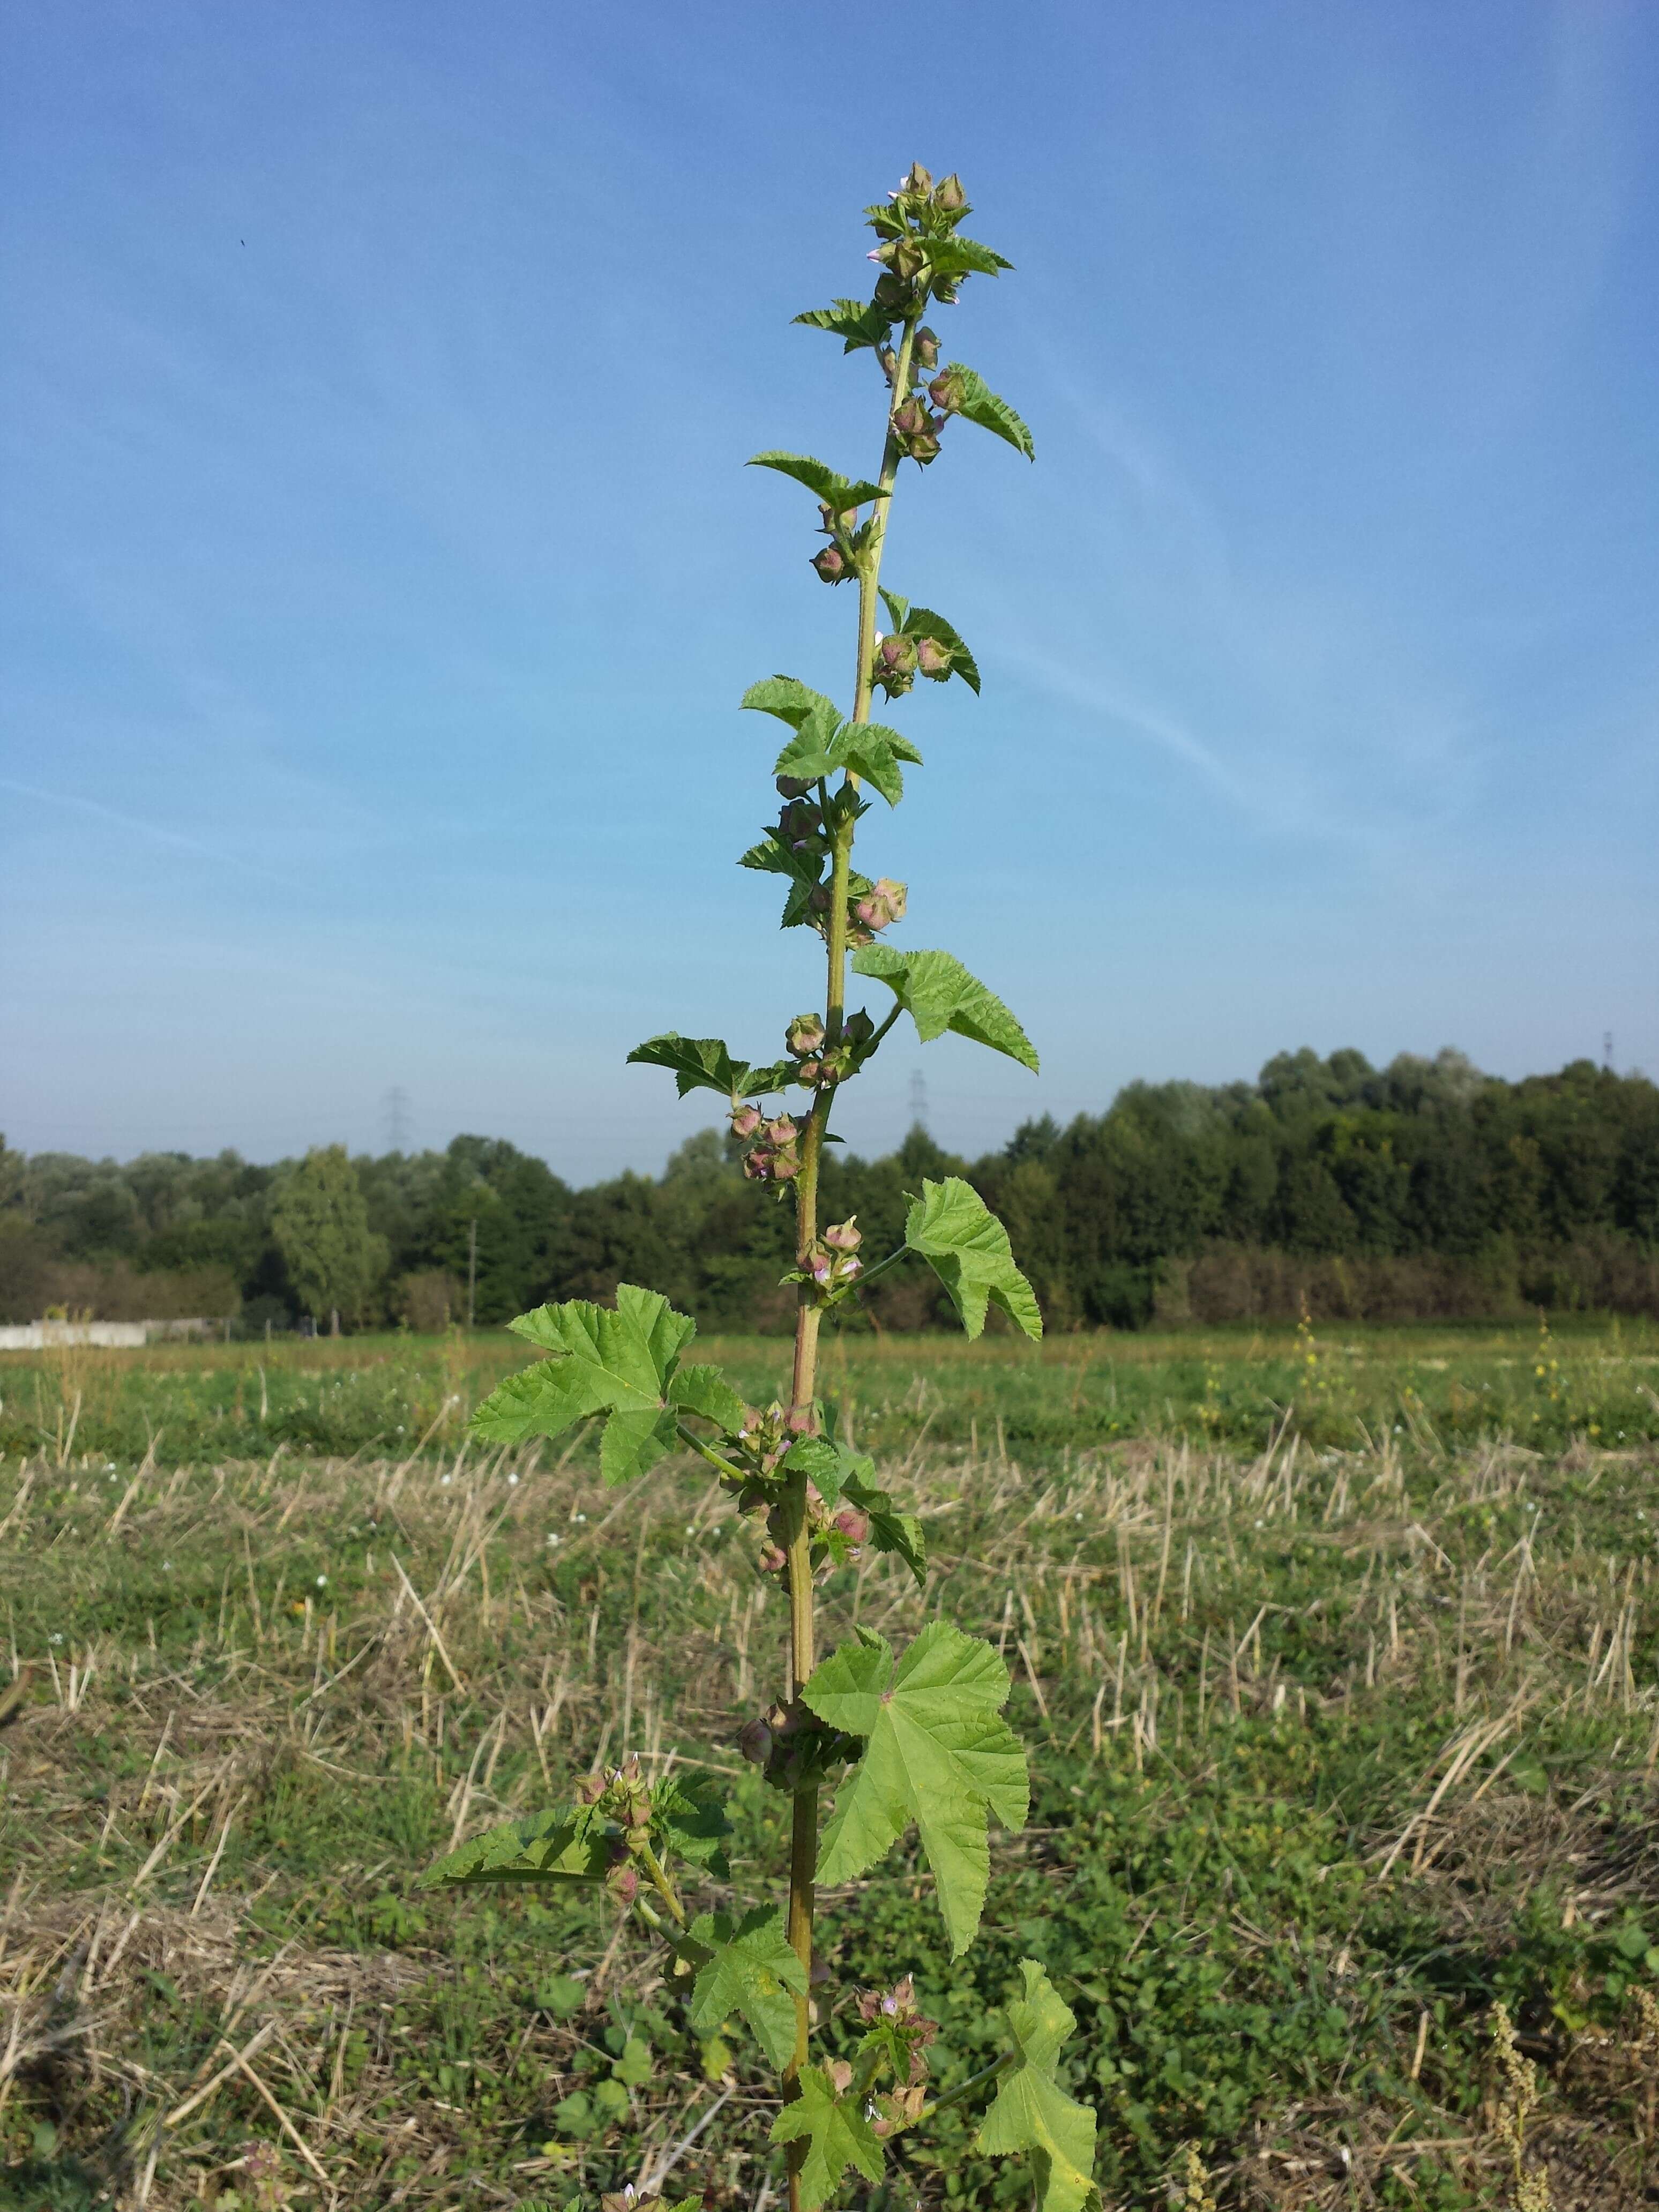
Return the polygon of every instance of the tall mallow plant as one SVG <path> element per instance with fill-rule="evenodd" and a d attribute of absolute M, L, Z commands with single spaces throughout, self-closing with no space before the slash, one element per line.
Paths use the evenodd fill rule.
<path fill-rule="evenodd" d="M 1012 265 L 960 230 L 969 205 L 955 174 L 937 181 L 918 163 L 867 219 L 877 237 L 873 297 L 842 300 L 796 319 L 872 356 L 882 384 L 883 450 L 875 478 L 851 477 L 811 457 L 770 450 L 753 459 L 815 495 L 823 541 L 811 563 L 824 583 L 856 587 L 857 617 L 851 712 L 787 674 L 755 683 L 742 704 L 786 728 L 772 770 L 782 808 L 738 864 L 782 879 L 784 928 L 816 931 L 826 955 L 822 1006 L 787 1023 L 782 1058 L 751 1065 L 718 1039 L 658 1035 L 629 1056 L 673 1073 L 681 1096 L 707 1088 L 726 1098 L 747 1175 L 794 1206 L 797 1310 L 790 1397 L 761 1410 L 746 1404 L 717 1368 L 685 1358 L 696 1325 L 649 1289 L 621 1285 L 613 1310 L 579 1301 L 539 1308 L 511 1325 L 546 1356 L 498 1388 L 474 1416 L 478 1437 L 507 1444 L 599 1420 L 604 1480 L 637 1484 L 671 1451 L 694 1453 L 759 1526 L 758 1571 L 788 1603 L 788 1678 L 783 1696 L 741 1729 L 742 1751 L 793 1803 L 787 1899 L 699 1911 L 698 1881 L 727 1883 L 722 1807 L 709 1786 L 646 1773 L 635 1756 L 586 1778 L 571 1803 L 495 1829 L 443 1860 L 428 1879 L 441 1883 L 539 1881 L 598 1884 L 670 1951 L 696 2032 L 741 2017 L 781 2083 L 771 2140 L 786 2148 L 791 2212 L 815 2212 L 857 2177 L 879 2184 L 889 2145 L 947 2106 L 982 2097 L 978 2150 L 1030 2158 L 1042 2212 L 1078 2212 L 1091 2197 L 1095 2117 L 1058 2084 L 1059 2052 L 1074 2022 L 1040 1966 L 1029 1960 L 1005 2008 L 1007 2048 L 994 2064 L 944 2095 L 930 2089 L 935 2031 L 907 1977 L 857 1997 L 858 2033 L 833 2057 L 813 2055 L 814 1891 L 866 1875 L 915 1826 L 930 1869 L 951 1955 L 975 1941 L 987 1893 L 989 1826 L 1018 1830 L 1029 1810 L 1025 1753 L 1003 1714 L 1011 1680 L 994 1647 L 935 1619 L 900 1653 L 866 1628 L 824 1657 L 816 1649 L 815 1593 L 820 1579 L 872 1547 L 924 1583 L 923 1532 L 843 1433 L 817 1387 L 823 1320 L 908 1253 L 934 1268 L 972 1339 L 994 1304 L 1033 1340 L 1042 1317 L 1002 1226 L 963 1180 L 921 1182 L 900 1249 L 867 1265 L 857 1222 L 821 1219 L 820 1170 L 836 1103 L 907 1012 L 923 1041 L 952 1030 L 1036 1070 L 1037 1054 L 1009 1008 L 947 951 L 901 949 L 890 934 L 907 916 L 906 884 L 854 866 L 855 839 L 876 801 L 896 809 L 920 751 L 872 711 L 878 692 L 890 712 L 921 679 L 981 688 L 975 657 L 950 621 L 883 585 L 883 556 L 902 462 L 933 467 L 956 420 L 981 426 L 1030 458 L 1027 425 L 927 325 L 929 309 L 954 306 L 966 281 Z M 848 1006 L 849 969 L 891 996 L 880 1016 Z"/>

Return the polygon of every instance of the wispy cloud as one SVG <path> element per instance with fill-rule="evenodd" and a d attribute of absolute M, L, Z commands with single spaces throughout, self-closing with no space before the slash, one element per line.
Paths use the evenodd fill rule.
<path fill-rule="evenodd" d="M 224 866 L 253 874 L 291 891 L 304 889 L 302 878 L 273 871 L 239 854 L 180 831 L 70 792 L 49 790 L 9 777 L 0 777 L 0 789 L 42 805 L 66 809 L 88 816 Z"/>

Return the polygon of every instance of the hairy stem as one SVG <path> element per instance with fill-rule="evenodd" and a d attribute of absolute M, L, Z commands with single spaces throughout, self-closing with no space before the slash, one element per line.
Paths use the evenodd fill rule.
<path fill-rule="evenodd" d="M 884 495 L 873 507 L 869 538 L 859 567 L 859 623 L 853 720 L 868 721 L 872 699 L 879 570 L 885 532 L 886 510 L 902 455 L 890 418 L 908 394 L 909 368 L 921 305 L 904 323 L 888 408 L 889 419 L 878 485 Z M 793 1803 L 787 1938 L 811 1980 L 819 1791 L 811 1787 L 796 1790 Z M 796 1698 L 815 1664 L 813 1596 L 805 1478 L 800 1477 L 793 1510 L 787 1569 L 791 1613 L 790 1698 Z M 845 1014 L 848 890 L 855 824 L 849 817 L 836 828 L 827 921 L 826 1042 L 832 1047 L 840 1042 Z M 798 1266 L 806 1269 L 818 1231 L 818 1175 L 834 1086 L 817 1090 L 801 1141 L 801 1170 L 795 1184 Z M 822 1296 L 810 1279 L 800 1285 L 792 1379 L 792 1407 L 796 1415 L 810 1414 L 814 1402 Z M 792 2095 L 809 2051 L 810 1996 L 798 1998 L 795 2051 L 783 2078 L 785 2097 Z M 800 2170 L 808 2146 L 804 2138 L 789 2146 L 789 2212 L 800 2212 Z"/>

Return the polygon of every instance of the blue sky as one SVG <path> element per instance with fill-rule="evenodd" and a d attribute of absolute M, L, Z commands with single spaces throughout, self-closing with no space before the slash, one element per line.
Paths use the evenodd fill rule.
<path fill-rule="evenodd" d="M 811 500 L 742 460 L 778 445 L 866 472 L 878 456 L 881 395 L 869 365 L 787 319 L 867 281 L 859 213 L 915 157 L 959 171 L 1012 276 L 968 284 L 945 335 L 1032 423 L 1036 467 L 965 424 L 896 503 L 887 577 L 957 622 L 986 673 L 981 702 L 953 684 L 895 714 L 928 757 L 896 817 L 869 817 L 870 868 L 908 879 L 908 943 L 952 949 L 1021 1013 L 1044 1073 L 900 1032 L 841 1123 L 865 1150 L 901 1136 L 918 1066 L 939 1137 L 977 1152 L 1030 1112 L 1097 1110 L 1132 1077 L 1231 1079 L 1283 1047 L 1466 1051 L 1510 1075 L 1587 1054 L 1657 1067 L 1655 726 L 1659 711 L 1659 14 L 1637 4 L 967 4 L 933 19 L 867 6 L 557 9 L 538 3 L 17 4 L 0 36 L 0 1127 L 27 1149 L 239 1148 L 264 1158 L 333 1139 L 380 1149 L 387 1091 L 402 1086 L 416 1143 L 471 1129 L 509 1135 L 574 1180 L 660 1160 L 710 1114 L 622 1055 L 656 1029 L 722 1034 L 755 1059 L 821 991 L 810 937 L 779 935 L 769 881 L 730 866 L 769 810 L 769 726 L 736 711 L 744 685 L 776 670 L 847 693 L 854 600 L 813 579 Z"/>

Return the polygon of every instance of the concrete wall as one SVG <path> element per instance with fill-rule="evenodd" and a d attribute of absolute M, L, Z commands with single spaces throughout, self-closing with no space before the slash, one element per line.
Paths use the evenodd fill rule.
<path fill-rule="evenodd" d="M 204 1319 L 130 1322 L 40 1321 L 25 1324 L 0 1326 L 0 1350 L 39 1350 L 56 1346 L 82 1345 L 105 1347 L 138 1347 L 157 1340 L 206 1336 L 216 1325 Z"/>

